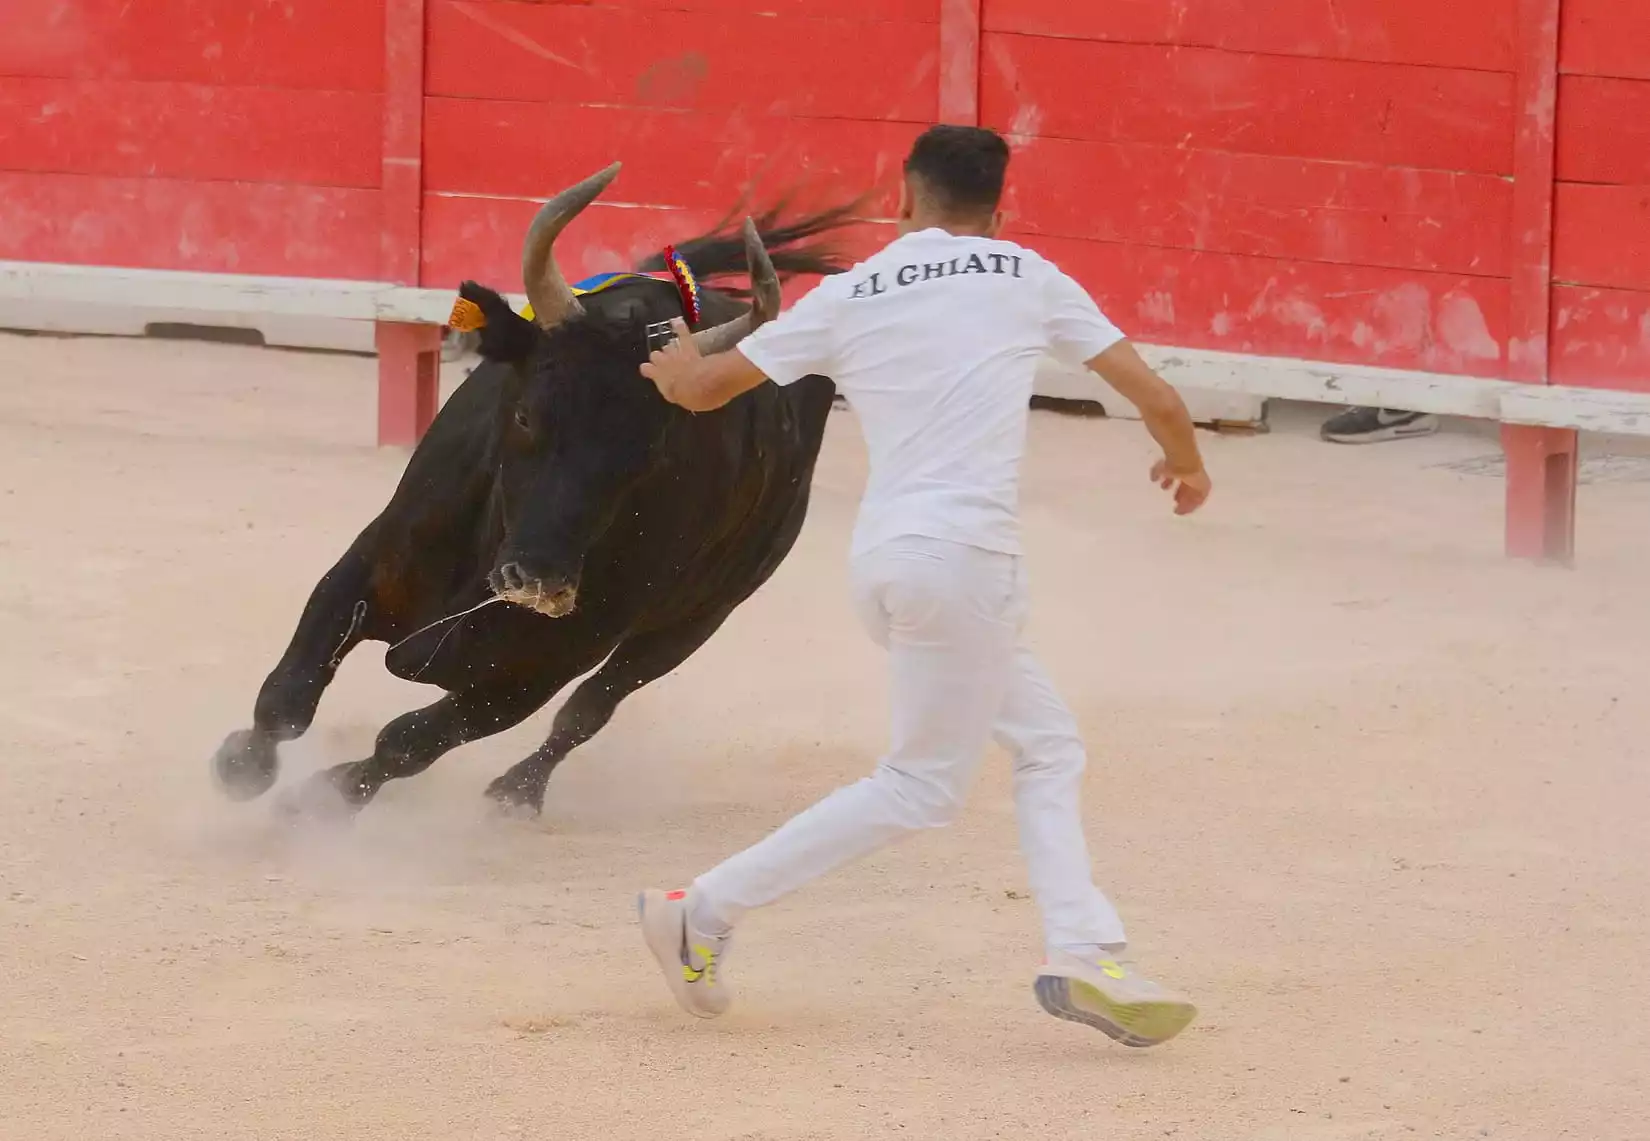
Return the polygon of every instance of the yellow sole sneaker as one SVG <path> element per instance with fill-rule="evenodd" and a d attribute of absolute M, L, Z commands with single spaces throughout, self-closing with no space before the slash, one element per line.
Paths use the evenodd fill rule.
<path fill-rule="evenodd" d="M 1088 982 L 1062 974 L 1045 974 L 1038 975 L 1035 984 L 1035 994 L 1042 1008 L 1052 1016 L 1096 1029 L 1125 1046 L 1140 1048 L 1156 1046 L 1177 1036 L 1195 1020 L 1197 1010 L 1190 1002 L 1170 996 L 1112 997 Z"/>

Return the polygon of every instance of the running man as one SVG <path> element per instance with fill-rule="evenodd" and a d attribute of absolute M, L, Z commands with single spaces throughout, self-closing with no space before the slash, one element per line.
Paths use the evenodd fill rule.
<path fill-rule="evenodd" d="M 1196 1017 L 1193 1004 L 1138 975 L 1122 956 L 1126 935 L 1115 908 L 1093 883 L 1078 801 L 1085 756 L 1074 719 L 1020 636 L 1027 609 L 1018 512 L 1018 480 L 1035 369 L 1043 352 L 1094 371 L 1137 407 L 1164 454 L 1150 472 L 1181 515 L 1199 508 L 1211 491 L 1186 407 L 1075 282 L 1035 252 L 996 237 L 1009 148 L 998 134 L 977 128 L 938 125 L 918 138 L 905 164 L 897 239 L 851 271 L 830 277 L 727 354 L 700 357 L 685 330 L 641 368 L 667 399 L 691 411 L 710 411 L 768 379 L 783 386 L 811 374 L 830 375 L 857 414 L 871 465 L 850 551 L 854 601 L 863 624 L 890 656 L 891 744 L 872 775 L 834 792 L 752 847 L 699 876 L 686 891 L 643 891 L 639 903 L 642 932 L 679 1004 L 700 1018 L 723 1014 L 732 999 L 722 969 L 732 929 L 749 912 L 918 829 L 946 826 L 959 814 L 990 739 L 1011 752 L 1021 844 L 1046 933 L 1047 953 L 1034 988 L 1048 1013 L 1093 1027 L 1130 1046 L 1153 1046 L 1178 1034 Z"/>

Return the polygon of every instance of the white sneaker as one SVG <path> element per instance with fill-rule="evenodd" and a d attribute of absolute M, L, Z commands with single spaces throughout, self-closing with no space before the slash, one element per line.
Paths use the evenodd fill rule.
<path fill-rule="evenodd" d="M 731 1006 L 732 996 L 721 974 L 721 966 L 726 950 L 727 938 L 711 939 L 692 931 L 687 922 L 686 892 L 647 889 L 638 896 L 638 912 L 644 940 L 663 971 L 666 983 L 681 1006 L 690 1013 L 701 1018 L 713 1018 L 723 1013 Z"/>
<path fill-rule="evenodd" d="M 1043 1009 L 1052 1016 L 1096 1028 L 1126 1046 L 1151 1047 L 1175 1037 L 1195 1019 L 1196 1009 L 1190 1001 L 1135 973 L 1132 964 L 1099 954 L 1093 959 L 1065 952 L 1050 950 L 1035 982 L 1035 993 Z"/>

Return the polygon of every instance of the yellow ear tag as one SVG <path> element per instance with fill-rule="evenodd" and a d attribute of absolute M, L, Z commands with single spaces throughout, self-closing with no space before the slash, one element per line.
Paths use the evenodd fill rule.
<path fill-rule="evenodd" d="M 479 307 L 467 299 L 461 297 L 455 301 L 448 322 L 449 327 L 458 332 L 470 332 L 484 327 L 486 323 L 485 315 Z"/>
<path fill-rule="evenodd" d="M 534 311 L 530 302 L 524 304 L 523 308 L 520 313 L 523 318 L 530 321 L 534 319 Z"/>

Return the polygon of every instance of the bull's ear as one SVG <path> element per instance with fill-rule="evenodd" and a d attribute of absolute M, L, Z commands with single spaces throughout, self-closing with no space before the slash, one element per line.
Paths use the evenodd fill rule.
<path fill-rule="evenodd" d="M 541 334 L 537 325 L 513 311 L 508 303 L 499 293 L 466 279 L 460 286 L 459 296 L 481 312 L 479 328 L 480 342 L 477 350 L 484 359 L 522 365 L 531 356 Z"/>

